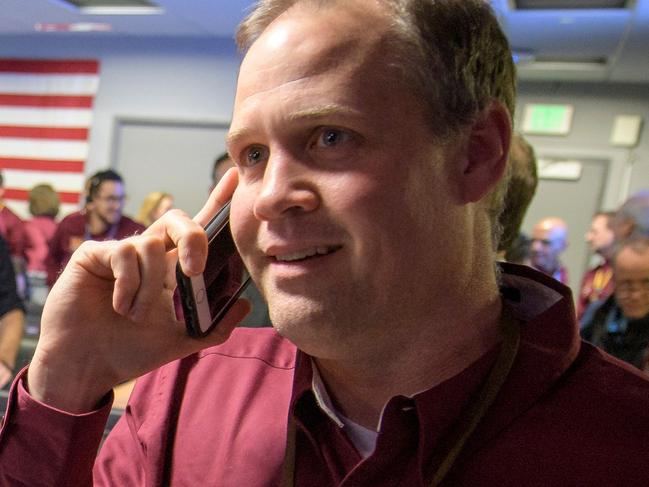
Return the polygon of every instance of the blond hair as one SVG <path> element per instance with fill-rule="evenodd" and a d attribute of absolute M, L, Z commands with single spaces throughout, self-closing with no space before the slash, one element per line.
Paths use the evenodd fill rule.
<path fill-rule="evenodd" d="M 60 208 L 60 200 L 58 194 L 50 184 L 40 184 L 33 187 L 29 192 L 29 211 L 34 216 L 49 216 L 53 218 L 57 216 Z"/>
<path fill-rule="evenodd" d="M 141 206 L 135 219 L 139 222 L 148 227 L 154 222 L 153 215 L 165 198 L 173 198 L 170 194 L 164 192 L 156 191 L 148 194 L 143 201 Z"/>

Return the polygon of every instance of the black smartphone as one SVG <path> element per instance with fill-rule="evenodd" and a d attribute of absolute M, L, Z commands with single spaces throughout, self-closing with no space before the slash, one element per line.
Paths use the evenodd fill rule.
<path fill-rule="evenodd" d="M 208 256 L 204 271 L 201 275 L 189 277 L 184 274 L 178 264 L 176 268 L 176 277 L 187 331 L 190 336 L 198 338 L 204 337 L 212 331 L 239 297 L 249 282 L 250 277 L 236 248 L 230 231 L 229 220 L 230 203 L 228 201 L 205 227 L 208 240 Z"/>

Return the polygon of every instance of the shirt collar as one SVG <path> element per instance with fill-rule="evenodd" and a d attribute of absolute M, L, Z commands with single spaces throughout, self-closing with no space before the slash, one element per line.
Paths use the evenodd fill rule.
<path fill-rule="evenodd" d="M 317 403 L 320 408 L 338 427 L 343 428 L 344 426 L 344 422 L 341 416 L 336 412 L 317 367 L 313 359 L 311 359 L 312 378 L 312 382 L 311 386 Z"/>
<path fill-rule="evenodd" d="M 495 416 L 487 429 L 488 434 L 499 424 L 510 421 L 546 391 L 574 360 L 581 346 L 569 289 L 551 278 L 528 267 L 502 263 L 503 272 L 501 278 L 505 303 L 522 323 L 521 347 L 517 361 L 525 363 L 523 367 L 515 365 L 503 389 L 504 396 L 510 396 L 512 390 L 517 390 L 518 404 L 495 404 L 491 416 Z M 497 346 L 457 375 L 438 385 L 411 398 L 400 396 L 391 399 L 384 408 L 383 417 L 389 412 L 392 418 L 397 410 L 405 411 L 405 406 L 414 406 L 414 412 L 424 424 L 420 432 L 427 438 L 421 438 L 423 444 L 432 447 L 488 373 L 496 353 Z M 298 350 L 295 378 L 291 408 L 296 412 L 297 403 L 309 396 L 321 412 L 340 428 L 344 427 L 344 418 L 334 410 L 331 399 L 311 357 Z M 534 370 L 535 374 L 531 377 L 528 370 Z M 382 420 L 381 429 L 386 425 Z M 569 323 L 572 316 L 573 326 Z"/>

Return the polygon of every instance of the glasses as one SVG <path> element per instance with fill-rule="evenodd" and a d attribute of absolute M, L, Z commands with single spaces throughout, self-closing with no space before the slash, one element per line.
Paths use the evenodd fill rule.
<path fill-rule="evenodd" d="M 626 281 L 616 282 L 615 287 L 615 294 L 623 296 L 628 296 L 634 293 L 643 294 L 649 294 L 649 278 L 642 280 L 630 281 Z"/>
<path fill-rule="evenodd" d="M 108 203 L 115 204 L 120 204 L 124 202 L 126 197 L 125 195 L 118 195 L 120 196 L 112 195 L 107 195 L 105 196 L 98 196 L 95 198 L 96 200 Z"/>

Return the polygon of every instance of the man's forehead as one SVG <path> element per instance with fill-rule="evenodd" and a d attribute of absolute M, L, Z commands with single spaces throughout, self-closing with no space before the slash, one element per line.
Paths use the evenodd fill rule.
<path fill-rule="evenodd" d="M 312 68 L 322 72 L 344 62 L 353 62 L 355 57 L 362 58 L 380 42 L 389 26 L 389 20 L 382 11 L 373 12 L 363 12 L 363 16 L 349 14 L 359 8 L 356 2 L 342 3 L 336 8 L 315 8 L 308 3 L 304 4 L 300 3 L 290 8 L 275 19 L 252 45 L 243 60 L 241 70 L 241 77 L 264 76 L 267 69 L 277 75 L 277 60 L 286 60 L 281 70 L 290 78 L 292 69 L 299 70 L 304 67 L 304 62 L 312 64 Z"/>
<path fill-rule="evenodd" d="M 375 24 L 368 28 L 366 23 L 353 18 L 348 18 L 336 9 L 325 10 L 320 14 L 331 17 L 314 19 L 299 11 L 292 11 L 277 19 L 250 48 L 242 64 L 238 83 L 229 141 L 239 139 L 241 134 L 247 133 L 251 115 L 255 119 L 266 106 L 267 96 L 278 94 L 277 100 L 291 104 L 292 110 L 305 111 L 322 111 L 323 106 L 335 106 L 338 112 L 357 109 L 361 106 L 376 105 L 379 100 L 384 100 L 386 88 L 394 93 L 398 84 L 403 82 L 402 72 L 389 62 L 389 49 L 383 44 L 391 42 L 386 35 L 390 28 L 389 18 L 382 27 Z M 284 88 L 290 88 L 290 95 L 282 95 Z M 404 95 L 400 98 L 405 105 Z"/>
<path fill-rule="evenodd" d="M 548 239 L 557 236 L 556 228 L 548 226 L 536 226 L 533 230 L 533 237 L 539 239 Z"/>
<path fill-rule="evenodd" d="M 608 223 L 609 218 L 605 215 L 598 215 L 592 220 L 593 226 L 602 227 L 606 227 Z"/>
<path fill-rule="evenodd" d="M 649 247 L 640 249 L 636 249 L 626 246 L 619 251 L 614 262 L 616 275 L 617 274 L 631 275 L 637 278 L 649 278 Z"/>
<path fill-rule="evenodd" d="M 123 186 L 121 182 L 114 180 L 104 180 L 99 186 L 98 191 L 101 193 L 121 193 L 123 190 Z"/>

